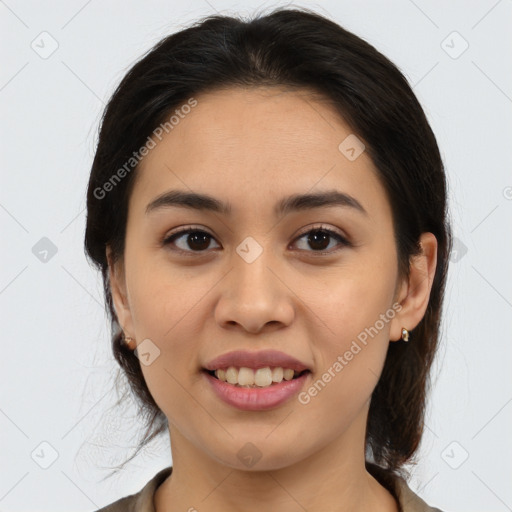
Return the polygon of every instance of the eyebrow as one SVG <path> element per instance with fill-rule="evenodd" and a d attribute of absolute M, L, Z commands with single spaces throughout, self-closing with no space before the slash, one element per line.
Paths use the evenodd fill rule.
<path fill-rule="evenodd" d="M 292 195 L 281 200 L 274 206 L 274 213 L 276 216 L 285 215 L 291 212 L 316 208 L 337 206 L 351 208 L 367 216 L 367 212 L 358 200 L 348 194 L 340 192 L 336 190 L 331 190 L 323 192 Z M 216 212 L 226 215 L 230 215 L 232 210 L 231 205 L 209 195 L 205 194 L 175 190 L 171 190 L 157 197 L 148 204 L 146 208 L 146 215 L 156 210 L 172 207 L 178 207 Z"/>

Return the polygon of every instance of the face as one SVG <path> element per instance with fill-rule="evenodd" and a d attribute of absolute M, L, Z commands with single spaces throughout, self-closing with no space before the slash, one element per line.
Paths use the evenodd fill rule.
<path fill-rule="evenodd" d="M 209 460 L 239 469 L 269 470 L 288 466 L 333 446 L 362 449 L 369 400 L 382 369 L 390 339 L 400 337 L 402 288 L 398 273 L 391 208 L 370 157 L 350 140 L 339 146 L 353 131 L 331 108 L 306 94 L 279 89 L 253 88 L 224 90 L 196 97 L 197 105 L 144 157 L 130 198 L 124 259 L 112 275 L 114 302 L 121 326 L 140 343 L 144 342 L 145 363 L 141 367 L 150 392 L 170 423 L 171 438 L 180 439 Z M 282 400 L 253 398 L 253 408 L 224 401 L 204 369 L 208 362 L 224 354 L 241 350 L 254 354 L 264 350 L 277 350 L 303 363 L 310 371 L 280 387 L 292 389 Z M 208 195 L 229 209 L 196 208 L 161 199 L 148 209 L 148 205 L 171 191 Z M 292 196 L 338 193 L 338 201 L 318 200 L 285 201 Z M 262 455 L 260 460 L 249 468 L 242 455 L 247 451 Z M 248 393 L 264 393 L 242 387 L 237 400 L 247 400 Z"/>

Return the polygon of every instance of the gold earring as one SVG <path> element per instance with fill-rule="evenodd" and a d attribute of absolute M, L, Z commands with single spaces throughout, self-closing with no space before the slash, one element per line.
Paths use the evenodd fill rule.
<path fill-rule="evenodd" d="M 409 331 L 405 328 L 403 327 L 401 331 L 401 338 L 404 342 L 408 342 L 409 340 Z"/>
<path fill-rule="evenodd" d="M 136 341 L 135 340 L 134 338 L 127 336 L 129 337 L 124 336 L 123 341 L 124 344 L 127 348 L 132 349 L 131 344 Z"/>

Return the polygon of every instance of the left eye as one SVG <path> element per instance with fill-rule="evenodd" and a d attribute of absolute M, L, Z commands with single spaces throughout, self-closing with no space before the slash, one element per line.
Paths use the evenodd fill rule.
<path fill-rule="evenodd" d="M 306 237 L 306 243 L 315 250 L 312 252 L 318 252 L 322 254 L 326 252 L 336 252 L 328 250 L 332 248 L 331 243 L 335 238 L 338 242 L 338 245 L 347 246 L 349 245 L 348 241 L 342 236 L 336 232 L 325 228 L 315 228 L 305 233 L 295 240 L 300 240 Z"/>
<path fill-rule="evenodd" d="M 164 239 L 162 243 L 164 246 L 172 244 L 176 246 L 179 252 L 203 252 L 210 248 L 210 242 L 214 240 L 218 248 L 220 248 L 213 236 L 205 231 L 196 229 L 185 229 L 169 236 Z M 316 228 L 308 231 L 296 238 L 295 242 L 299 242 L 304 239 L 306 244 L 314 250 L 308 251 L 308 249 L 299 249 L 321 254 L 335 252 L 330 250 L 332 247 L 337 245 L 346 246 L 351 245 L 343 236 L 336 232 L 325 228 Z"/>

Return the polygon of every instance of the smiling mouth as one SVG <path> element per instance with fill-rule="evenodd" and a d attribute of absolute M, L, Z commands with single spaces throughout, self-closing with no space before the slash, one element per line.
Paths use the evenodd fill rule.
<path fill-rule="evenodd" d="M 244 367 L 239 368 L 235 367 L 228 367 L 228 368 L 213 370 L 203 370 L 214 378 L 231 385 L 235 387 L 262 389 L 277 385 L 284 381 L 290 381 L 298 378 L 307 373 L 312 373 L 307 369 L 299 372 L 292 369 L 284 369 L 281 367 L 267 367 L 254 370 L 250 368 Z"/>

